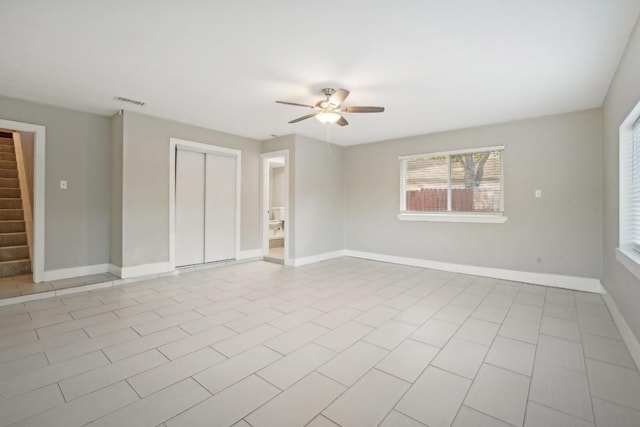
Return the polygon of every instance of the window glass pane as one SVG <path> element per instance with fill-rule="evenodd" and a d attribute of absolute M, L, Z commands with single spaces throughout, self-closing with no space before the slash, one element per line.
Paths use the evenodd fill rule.
<path fill-rule="evenodd" d="M 449 169 L 447 156 L 432 157 L 408 160 L 406 166 L 405 186 L 406 208 L 407 211 L 448 211 L 448 193 Z"/>
<path fill-rule="evenodd" d="M 452 211 L 467 212 L 502 212 L 501 159 L 502 151 L 485 152 L 451 155 L 451 177 L 452 199 L 451 207 Z"/>

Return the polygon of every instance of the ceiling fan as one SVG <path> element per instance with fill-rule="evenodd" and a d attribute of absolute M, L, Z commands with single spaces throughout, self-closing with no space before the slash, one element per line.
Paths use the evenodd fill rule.
<path fill-rule="evenodd" d="M 384 107 L 360 106 L 343 106 L 342 104 L 348 96 L 350 92 L 345 89 L 340 89 L 336 90 L 331 88 L 324 88 L 321 92 L 325 95 L 326 99 L 319 101 L 314 105 L 310 105 L 283 101 L 274 101 L 277 103 L 304 107 L 312 109 L 316 111 L 288 122 L 289 123 L 296 123 L 309 118 L 316 117 L 321 122 L 326 124 L 335 123 L 340 126 L 345 126 L 349 124 L 347 120 L 342 115 L 342 113 L 371 113 L 384 112 Z"/>

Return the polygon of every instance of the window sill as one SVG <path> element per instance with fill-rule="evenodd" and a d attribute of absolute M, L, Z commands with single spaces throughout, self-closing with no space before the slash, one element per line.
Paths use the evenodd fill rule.
<path fill-rule="evenodd" d="M 455 222 L 478 223 L 503 223 L 507 221 L 507 217 L 502 215 L 489 215 L 467 214 L 445 213 L 398 213 L 398 219 L 404 221 L 421 221 L 444 222 Z"/>
<path fill-rule="evenodd" d="M 637 252 L 631 249 L 616 248 L 615 253 L 616 259 L 628 270 L 637 278 L 640 279 L 640 253 Z"/>

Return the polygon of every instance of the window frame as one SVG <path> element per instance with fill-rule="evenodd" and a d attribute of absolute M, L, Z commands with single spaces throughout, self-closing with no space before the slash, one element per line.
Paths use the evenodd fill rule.
<path fill-rule="evenodd" d="M 507 221 L 507 217 L 504 211 L 504 161 L 505 145 L 492 146 L 424 153 L 411 155 L 399 156 L 400 164 L 400 210 L 397 216 L 399 220 L 410 221 L 462 222 L 489 223 L 503 223 Z M 502 212 L 475 212 L 451 211 L 452 196 L 447 198 L 447 211 L 406 211 L 406 174 L 408 161 L 423 158 L 446 156 L 448 165 L 448 182 L 449 192 L 451 189 L 451 156 L 453 155 L 488 152 L 486 151 L 502 151 L 500 158 L 500 179 Z"/>
<path fill-rule="evenodd" d="M 633 176 L 634 133 L 637 128 L 640 132 L 640 103 L 639 101 L 619 127 L 619 204 L 618 209 L 619 225 L 618 246 L 615 250 L 616 259 L 635 276 L 640 279 L 640 248 L 633 238 L 634 219 L 632 214 L 633 204 L 632 196 Z M 640 217 L 637 221 L 640 227 Z M 640 140 L 637 145 L 640 149 Z"/>

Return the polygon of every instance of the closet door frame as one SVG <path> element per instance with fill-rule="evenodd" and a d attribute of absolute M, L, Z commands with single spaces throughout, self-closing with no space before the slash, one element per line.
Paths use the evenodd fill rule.
<path fill-rule="evenodd" d="M 175 242 L 176 238 L 175 209 L 176 156 L 176 150 L 178 149 L 207 154 L 220 155 L 234 158 L 236 163 L 235 190 L 235 260 L 240 259 L 240 236 L 241 200 L 241 151 L 239 150 L 222 147 L 191 141 L 175 138 L 170 138 L 169 145 L 169 218 L 169 262 L 171 270 L 176 270 Z"/>

